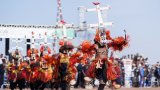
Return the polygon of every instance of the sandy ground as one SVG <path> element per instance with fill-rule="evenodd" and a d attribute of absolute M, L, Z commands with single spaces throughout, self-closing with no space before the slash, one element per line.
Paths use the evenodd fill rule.
<path fill-rule="evenodd" d="M 160 90 L 160 87 L 156 87 L 158 88 L 123 88 L 117 90 Z M 71 90 L 97 90 L 97 88 L 89 89 L 85 89 L 77 88 L 79 89 L 71 88 Z M 112 89 L 106 88 L 103 90 L 110 90 Z M 9 89 L 0 89 L 1 90 L 11 90 Z M 26 90 L 31 90 L 29 89 L 23 89 Z M 52 90 L 50 89 L 44 89 L 47 90 Z M 18 90 L 20 89 L 15 89 Z"/>
<path fill-rule="evenodd" d="M 123 87 L 119 89 L 116 90 L 160 90 L 160 87 L 155 87 L 141 88 L 127 88 Z M 87 89 L 80 88 L 74 89 L 76 88 L 72 88 L 69 90 L 97 90 L 97 88 Z M 103 90 L 112 90 L 110 88 L 106 88 Z M 11 90 L 9 89 L 0 89 L 1 90 Z M 25 90 L 31 90 L 29 89 L 22 89 Z M 47 90 L 52 90 L 50 89 L 44 89 Z M 20 89 L 16 89 L 14 90 L 18 90 Z"/>
<path fill-rule="evenodd" d="M 116 89 L 119 90 L 160 90 L 160 86 L 159 88 L 126 88 Z M 71 90 L 97 90 L 97 88 L 91 89 L 79 89 L 81 88 L 77 89 L 72 88 Z M 106 88 L 103 90 L 110 90 L 112 89 Z"/>

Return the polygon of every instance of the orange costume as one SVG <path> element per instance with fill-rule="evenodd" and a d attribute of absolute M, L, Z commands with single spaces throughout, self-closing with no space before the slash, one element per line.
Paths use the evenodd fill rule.
<path fill-rule="evenodd" d="M 53 72 L 50 64 L 46 63 L 48 62 L 44 60 L 41 62 L 40 75 L 40 80 L 45 83 L 46 83 L 52 80 L 52 74 Z"/>

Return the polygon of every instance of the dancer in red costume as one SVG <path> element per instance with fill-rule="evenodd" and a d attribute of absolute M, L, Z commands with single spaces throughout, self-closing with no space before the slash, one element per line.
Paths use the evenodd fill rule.
<path fill-rule="evenodd" d="M 56 62 L 54 63 L 56 63 L 54 67 L 54 71 L 52 72 L 56 72 L 54 76 L 54 79 L 55 83 L 59 83 L 57 84 L 56 85 L 56 89 L 61 88 L 61 90 L 68 90 L 69 88 L 69 84 L 74 81 L 76 74 L 76 69 L 73 63 L 70 62 L 70 56 L 71 52 L 74 47 L 73 47 L 72 43 L 68 42 L 70 41 L 61 40 L 59 43 L 60 46 L 59 53 L 60 51 L 59 56 Z"/>
<path fill-rule="evenodd" d="M 98 79 L 100 84 L 99 85 L 98 90 L 104 90 L 105 85 L 108 80 L 116 80 L 117 76 L 117 72 L 114 70 L 112 70 L 116 68 L 113 65 L 113 61 L 109 60 L 108 55 L 109 49 L 111 49 L 113 51 L 122 51 L 124 47 L 126 47 L 128 44 L 128 39 L 125 33 L 125 37 L 123 37 L 111 38 L 110 33 L 111 32 L 107 31 L 103 28 L 101 30 L 97 30 L 94 41 L 95 43 L 95 48 L 96 54 L 95 59 L 90 66 L 88 70 L 87 76 L 88 74 L 88 76 L 93 78 L 96 77 Z M 114 81 L 113 87 L 117 88 L 117 83 L 116 85 Z M 92 73 L 95 72 L 94 74 Z"/>
<path fill-rule="evenodd" d="M 29 65 L 28 61 L 21 61 L 19 67 L 17 75 L 18 78 L 17 79 L 18 87 L 19 85 L 20 90 L 24 89 L 26 84 L 26 80 L 27 82 L 29 77 L 29 73 L 27 69 L 27 68 Z"/>
<path fill-rule="evenodd" d="M 40 63 L 40 67 L 41 65 L 39 72 L 40 70 L 39 74 L 40 72 L 39 78 L 40 76 L 40 81 L 38 82 L 41 82 L 41 86 L 40 89 L 43 90 L 46 86 L 52 79 L 53 70 L 52 69 L 52 65 L 51 67 L 52 63 L 52 59 L 50 53 L 51 55 L 51 49 L 46 45 L 44 45 L 40 47 L 41 56 L 40 54 L 41 58 Z"/>
<path fill-rule="evenodd" d="M 85 88 L 85 80 L 84 79 L 86 75 L 86 71 L 88 66 L 90 63 L 92 57 L 95 52 L 94 51 L 94 44 L 91 44 L 91 42 L 87 40 L 86 40 L 82 42 L 82 45 L 81 43 L 79 49 L 78 47 L 78 52 L 81 54 L 78 56 L 79 58 L 78 62 L 76 66 L 77 66 L 77 72 L 78 70 L 77 76 L 77 80 L 75 81 L 77 81 L 75 85 L 75 88 L 79 88 L 77 87 L 79 86 L 83 88 Z"/>
<path fill-rule="evenodd" d="M 25 77 L 26 77 L 24 72 L 23 69 L 24 68 L 20 68 L 22 65 L 22 61 L 23 63 L 22 58 L 22 57 L 18 49 L 16 49 L 13 53 L 13 55 L 12 53 L 13 59 L 15 61 L 11 61 L 9 65 L 8 66 L 8 70 L 7 68 L 8 72 L 8 79 L 10 83 L 10 86 L 11 90 L 13 90 L 18 86 L 20 90 L 23 90 L 21 89 L 25 88 Z"/>
<path fill-rule="evenodd" d="M 17 69 L 19 69 L 15 67 L 17 66 L 13 63 L 9 63 L 11 64 L 8 64 L 7 68 L 8 76 L 7 76 L 10 83 L 10 89 L 13 90 L 16 88 L 16 84 L 17 74 Z"/>
<path fill-rule="evenodd" d="M 27 70 L 30 70 L 30 74 L 29 81 L 31 90 L 37 90 L 39 87 L 41 83 L 39 82 L 40 80 L 40 75 L 39 77 L 40 73 L 39 71 L 40 67 L 40 59 L 38 49 L 35 48 L 34 45 L 31 47 L 32 48 L 28 50 L 27 55 L 30 59 L 29 64 L 29 68 L 31 68 Z"/>

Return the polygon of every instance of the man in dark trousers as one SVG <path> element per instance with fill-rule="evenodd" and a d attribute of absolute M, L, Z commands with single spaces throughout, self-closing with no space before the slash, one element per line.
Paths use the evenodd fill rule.
<path fill-rule="evenodd" d="M 157 86 L 159 86 L 160 84 L 160 68 L 159 63 L 158 61 L 155 69 L 154 75 L 156 78 L 157 83 L 158 81 Z"/>
<path fill-rule="evenodd" d="M 85 74 L 85 66 L 80 62 L 77 67 L 78 74 L 77 79 L 77 81 L 74 87 L 77 88 L 79 87 L 77 86 L 83 87 L 81 88 L 85 88 L 85 79 L 84 81 Z"/>

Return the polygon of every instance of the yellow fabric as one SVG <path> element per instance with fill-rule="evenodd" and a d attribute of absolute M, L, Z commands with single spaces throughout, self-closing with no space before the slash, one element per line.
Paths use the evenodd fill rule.
<path fill-rule="evenodd" d="M 62 54 L 61 53 L 60 63 L 69 63 L 69 56 Z"/>

